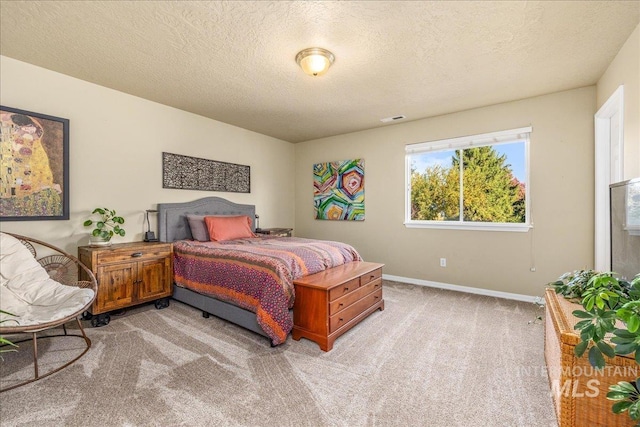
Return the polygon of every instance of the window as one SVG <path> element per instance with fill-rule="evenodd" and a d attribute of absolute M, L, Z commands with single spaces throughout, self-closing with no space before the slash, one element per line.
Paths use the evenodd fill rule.
<path fill-rule="evenodd" d="M 530 127 L 451 139 L 406 145 L 406 179 L 407 185 L 405 223 L 407 227 L 453 228 L 510 231 L 527 231 L 530 227 L 529 189 L 528 182 L 528 155 Z"/>

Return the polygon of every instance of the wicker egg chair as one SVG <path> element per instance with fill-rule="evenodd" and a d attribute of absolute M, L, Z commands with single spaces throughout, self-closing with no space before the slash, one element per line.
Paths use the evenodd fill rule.
<path fill-rule="evenodd" d="M 91 340 L 87 337 L 80 321 L 81 315 L 87 311 L 93 302 L 97 293 L 97 282 L 92 272 L 75 257 L 52 245 L 35 239 L 10 233 L 0 233 L 0 260 L 3 276 L 10 275 L 12 270 L 17 270 L 28 264 L 42 280 L 34 283 L 46 285 L 47 289 L 38 294 L 40 290 L 33 286 L 21 295 L 15 280 L 12 287 L 11 279 L 1 284 L 4 295 L 0 302 L 2 320 L 0 324 L 0 336 L 16 344 L 29 341 L 33 342 L 33 354 L 34 374 L 33 378 L 0 389 L 0 393 L 28 384 L 57 372 L 72 364 L 85 354 L 91 346 Z M 58 337 L 78 337 L 84 340 L 86 347 L 79 355 L 66 363 L 43 374 L 38 371 L 38 333 L 60 327 L 63 333 L 41 335 L 40 340 Z M 76 321 L 80 333 L 71 333 L 67 330 L 66 323 Z M 10 337 L 15 334 L 29 334 L 29 337 L 13 341 Z M 84 271 L 84 276 L 90 280 L 78 280 L 80 270 Z M 40 298 L 39 302 L 30 305 L 29 298 Z M 36 248 L 47 255 L 38 259 Z M 5 343 L 2 350 L 14 348 Z M 10 258 L 16 253 L 23 258 Z M 45 313 L 38 313 L 43 304 Z M 16 316 L 7 316 L 7 312 Z M 21 244 L 16 244 L 16 238 Z"/>

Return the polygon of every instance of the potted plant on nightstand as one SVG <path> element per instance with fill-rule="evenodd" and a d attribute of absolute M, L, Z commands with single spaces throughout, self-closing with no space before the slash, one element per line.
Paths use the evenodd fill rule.
<path fill-rule="evenodd" d="M 121 226 L 125 221 L 123 217 L 117 215 L 115 210 L 104 208 L 95 208 L 91 214 L 93 217 L 86 220 L 83 225 L 86 227 L 94 227 L 90 236 L 90 244 L 93 246 L 106 246 L 111 244 L 111 239 L 114 235 L 125 236 L 125 230 Z"/>

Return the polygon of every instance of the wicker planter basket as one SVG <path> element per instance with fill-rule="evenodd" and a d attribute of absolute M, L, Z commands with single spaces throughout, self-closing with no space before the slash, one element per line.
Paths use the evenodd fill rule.
<path fill-rule="evenodd" d="M 607 366 L 601 372 L 591 366 L 586 355 L 580 358 L 575 357 L 574 348 L 579 342 L 579 336 L 573 328 L 580 319 L 573 316 L 572 311 L 583 308 L 580 304 L 572 303 L 551 289 L 547 289 L 545 295 L 546 307 L 545 330 L 545 359 L 558 421 L 559 427 L 630 427 L 635 425 L 626 412 L 618 415 L 612 412 L 611 408 L 614 402 L 605 398 L 609 386 L 620 381 L 634 381 L 640 372 L 640 368 L 632 357 L 618 356 L 612 359 L 605 356 Z"/>

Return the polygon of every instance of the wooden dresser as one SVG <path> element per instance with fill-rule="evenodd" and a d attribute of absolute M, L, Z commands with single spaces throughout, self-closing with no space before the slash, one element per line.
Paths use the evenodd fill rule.
<path fill-rule="evenodd" d="M 384 310 L 384 302 L 382 292 L 382 264 L 366 262 L 352 262 L 343 265 L 295 280 L 294 326 L 292 332 L 293 339 L 298 340 L 303 337 L 316 342 L 323 351 L 330 351 L 335 340 L 376 310 Z"/>
<path fill-rule="evenodd" d="M 161 242 L 133 242 L 112 245 L 103 247 L 82 246 L 78 248 L 78 257 L 94 274 L 98 283 L 98 293 L 90 311 L 93 316 L 92 321 L 93 326 L 102 326 L 108 324 L 110 320 L 108 312 L 155 300 L 156 308 L 163 308 L 169 305 L 168 299 L 171 295 L 173 277 L 172 272 L 172 244 Z"/>

